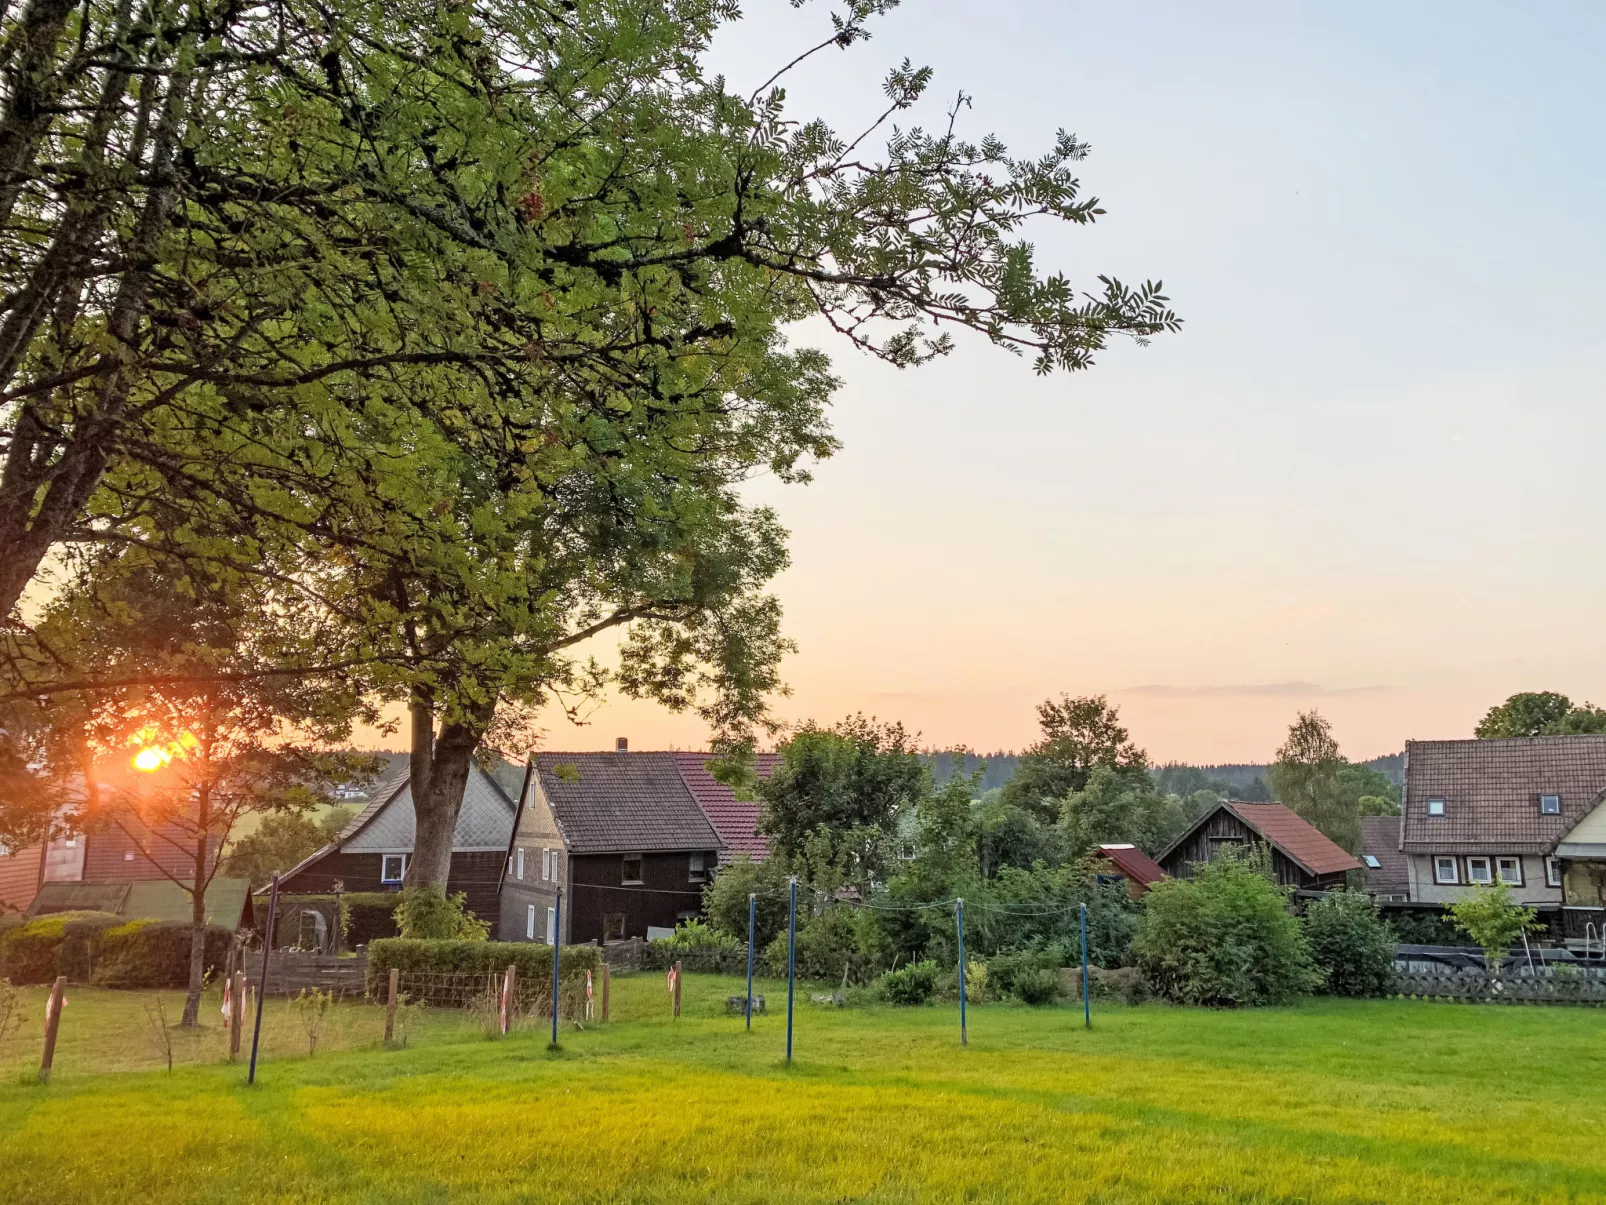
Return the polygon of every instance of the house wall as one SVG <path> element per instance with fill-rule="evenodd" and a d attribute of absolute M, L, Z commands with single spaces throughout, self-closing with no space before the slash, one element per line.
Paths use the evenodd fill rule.
<path fill-rule="evenodd" d="M 1265 844 L 1256 833 L 1229 811 L 1222 809 L 1212 815 L 1179 846 L 1170 852 L 1160 864 L 1165 871 L 1174 877 L 1189 878 L 1193 876 L 1192 864 L 1211 861 L 1218 850 L 1227 844 L 1239 849 L 1253 842 Z M 1276 881 L 1281 885 L 1298 888 L 1314 889 L 1343 884 L 1346 877 L 1342 874 L 1318 878 L 1307 874 L 1278 850 L 1271 848 L 1271 858 Z"/>
<path fill-rule="evenodd" d="M 555 907 L 559 890 L 567 880 L 565 847 L 560 831 L 549 805 L 540 790 L 538 777 L 532 774 L 516 828 L 502 889 L 501 925 L 498 936 L 505 941 L 545 941 L 548 909 Z M 566 914 L 563 918 L 564 941 L 574 930 Z M 552 878 L 543 878 L 543 871 L 548 865 L 550 852 Z M 530 930 L 530 908 L 534 910 L 534 937 Z M 519 873 L 519 853 L 523 850 L 522 877 Z"/>
<path fill-rule="evenodd" d="M 1435 881 L 1433 854 L 1409 854 L 1407 858 L 1410 881 L 1410 899 L 1415 902 L 1445 904 L 1457 902 L 1467 890 L 1465 856 L 1458 855 L 1458 874 L 1461 881 L 1456 885 L 1440 884 Z M 1524 885 L 1510 887 L 1513 901 L 1527 906 L 1556 907 L 1561 905 L 1563 897 L 1562 889 L 1547 886 L 1544 858 L 1537 855 L 1521 855 Z M 1497 850 L 1490 852 L 1491 864 L 1496 856 L 1501 856 Z"/>
<path fill-rule="evenodd" d="M 398 886 L 381 882 L 383 854 L 336 852 L 328 855 L 281 882 L 281 894 L 324 894 L 333 891 L 336 881 L 342 882 L 346 892 L 377 892 L 398 890 Z M 490 923 L 493 935 L 499 933 L 501 924 L 499 890 L 504 853 L 491 851 L 460 852 L 452 854 L 447 889 L 449 893 L 463 892 L 467 898 L 467 906 L 477 917 Z"/>
<path fill-rule="evenodd" d="M 566 899 L 566 940 L 575 943 L 603 940 L 605 916 L 622 913 L 625 918 L 624 937 L 645 937 L 648 926 L 671 928 L 680 920 L 699 914 L 703 884 L 690 878 L 690 852 L 643 853 L 643 883 L 638 887 L 623 886 L 623 854 L 574 855 L 569 858 L 570 887 Z M 716 856 L 710 851 L 704 855 L 710 878 Z"/>

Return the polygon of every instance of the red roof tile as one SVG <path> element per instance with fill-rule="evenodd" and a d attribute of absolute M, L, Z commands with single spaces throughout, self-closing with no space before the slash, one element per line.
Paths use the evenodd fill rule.
<path fill-rule="evenodd" d="M 757 830 L 760 804 L 757 800 L 739 801 L 730 787 L 714 779 L 706 765 L 713 754 L 697 752 L 678 752 L 674 755 L 685 784 L 731 854 L 744 853 L 757 861 L 767 857 L 767 841 Z M 780 763 L 781 755 L 773 753 L 759 753 L 754 755 L 755 769 L 760 778 L 768 778 Z"/>
<path fill-rule="evenodd" d="M 1168 876 L 1160 866 L 1134 845 L 1128 844 L 1103 844 L 1098 846 L 1099 853 L 1130 879 L 1142 885 L 1147 886 Z"/>
<path fill-rule="evenodd" d="M 1362 869 L 1362 864 L 1305 820 L 1283 805 L 1275 803 L 1250 803 L 1231 801 L 1226 804 L 1237 816 L 1274 846 L 1314 875 L 1324 875 Z"/>

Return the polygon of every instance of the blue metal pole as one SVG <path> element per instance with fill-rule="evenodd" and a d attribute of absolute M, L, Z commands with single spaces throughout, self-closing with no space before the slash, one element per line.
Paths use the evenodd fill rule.
<path fill-rule="evenodd" d="M 789 1065 L 792 1060 L 793 1048 L 793 1020 L 795 985 L 795 952 L 797 881 L 794 876 L 790 881 L 790 892 L 788 938 L 788 980 L 786 1060 Z"/>
<path fill-rule="evenodd" d="M 247 1084 L 254 1084 L 257 1063 L 266 981 L 274 933 L 279 885 L 279 878 L 276 872 L 272 878 L 269 907 L 269 914 L 265 928 L 264 948 L 258 987 L 251 1056 Z M 243 1006 L 243 1000 L 235 1006 Z"/>
<path fill-rule="evenodd" d="M 967 1023 L 966 970 L 963 931 L 963 899 L 956 899 L 956 919 L 958 938 L 958 977 L 960 1000 L 961 1024 L 961 1046 L 968 1045 Z"/>
<path fill-rule="evenodd" d="M 746 1027 L 750 1032 L 753 1000 L 753 977 L 755 936 L 756 894 L 749 894 L 749 931 L 747 971 L 746 1018 Z"/>
<path fill-rule="evenodd" d="M 1084 1020 L 1085 1028 L 1091 1028 L 1090 1011 L 1089 978 L 1087 936 L 1087 907 L 1085 903 L 1080 905 L 1081 956 L 1082 968 L 1082 990 L 1084 1009 Z"/>
<path fill-rule="evenodd" d="M 554 1048 L 558 1043 L 558 1024 L 561 930 L 562 889 L 560 884 L 556 894 L 556 904 L 554 918 L 552 984 L 553 995 L 551 1017 L 551 1041 Z"/>

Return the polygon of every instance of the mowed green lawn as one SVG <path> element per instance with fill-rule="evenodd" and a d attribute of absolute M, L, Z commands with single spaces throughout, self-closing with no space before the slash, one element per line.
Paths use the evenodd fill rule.
<path fill-rule="evenodd" d="M 1322 1000 L 1291 1009 L 1230 1013 L 1165 1008 L 1101 1009 L 1085 1033 L 1078 1008 L 974 1007 L 969 1049 L 959 1049 L 956 1008 L 798 1009 L 795 1066 L 783 1066 L 784 1013 L 758 1018 L 751 1036 L 721 1006 L 738 981 L 688 976 L 685 1017 L 671 1022 L 662 979 L 654 975 L 615 980 L 615 1022 L 564 1036 L 562 1052 L 550 1055 L 539 1031 L 494 1041 L 441 1030 L 404 1050 L 359 1049 L 266 1062 L 256 1088 L 245 1088 L 242 1069 L 208 1064 L 167 1071 L 64 1076 L 47 1089 L 24 1083 L 13 1070 L 0 1087 L 0 1201 L 9 1202 L 959 1202 L 1549 1202 L 1606 1200 L 1606 1011 Z M 783 1002 L 783 985 L 764 984 L 773 1004 Z"/>

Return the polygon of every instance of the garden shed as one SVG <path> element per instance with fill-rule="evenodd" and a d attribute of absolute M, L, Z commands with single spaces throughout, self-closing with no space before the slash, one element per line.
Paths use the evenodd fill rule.
<path fill-rule="evenodd" d="M 1359 861 L 1294 812 L 1281 804 L 1226 801 L 1205 815 L 1164 850 L 1156 859 L 1162 870 L 1175 877 L 1191 877 L 1194 865 L 1213 861 L 1225 848 L 1246 849 L 1258 844 L 1269 849 L 1275 878 L 1280 884 L 1303 891 L 1322 891 L 1345 886 L 1349 872 L 1363 870 Z"/>

